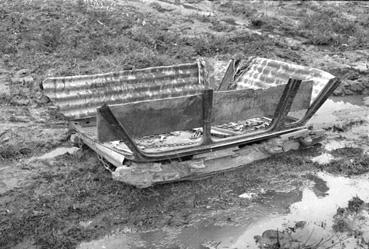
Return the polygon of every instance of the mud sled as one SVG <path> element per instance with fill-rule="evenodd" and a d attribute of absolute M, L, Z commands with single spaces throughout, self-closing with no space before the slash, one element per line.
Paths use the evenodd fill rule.
<path fill-rule="evenodd" d="M 233 169 L 275 154 L 310 146 L 322 139 L 322 133 L 311 129 L 305 125 L 308 121 L 339 85 L 339 80 L 332 75 L 321 70 L 258 57 L 239 61 L 230 60 L 222 78 L 218 80 L 214 77 L 213 65 L 202 60 L 187 64 L 131 70 L 104 74 L 48 78 L 43 83 L 44 92 L 53 102 L 69 122 L 71 127 L 83 143 L 96 152 L 106 168 L 111 171 L 114 179 L 139 187 L 147 187 L 160 183 L 203 178 L 215 173 Z"/>

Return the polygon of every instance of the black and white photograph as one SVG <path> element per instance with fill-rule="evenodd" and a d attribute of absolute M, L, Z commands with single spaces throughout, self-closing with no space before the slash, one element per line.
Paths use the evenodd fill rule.
<path fill-rule="evenodd" d="M 0 0 L 0 249 L 369 249 L 369 1 L 252 0 Z"/>

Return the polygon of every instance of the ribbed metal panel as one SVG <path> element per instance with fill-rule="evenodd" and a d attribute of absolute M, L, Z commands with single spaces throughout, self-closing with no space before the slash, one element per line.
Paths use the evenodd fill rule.
<path fill-rule="evenodd" d="M 266 88 L 287 83 L 289 78 L 300 79 L 304 81 L 308 81 L 312 80 L 314 82 L 313 87 L 313 93 L 312 95 L 313 99 L 334 76 L 324 71 L 317 69 L 299 65 L 292 64 L 280 61 L 262 58 L 257 57 L 249 61 L 247 68 L 242 73 L 235 81 L 236 89 L 250 88 L 255 89 Z"/>
<path fill-rule="evenodd" d="M 48 78 L 43 83 L 44 94 L 49 97 L 64 115 L 69 119 L 80 119 L 92 117 L 96 116 L 96 108 L 104 104 L 114 104 L 131 102 L 149 99 L 154 99 L 186 95 L 197 93 L 205 88 L 205 69 L 203 60 L 192 63 L 170 66 L 160 67 L 155 67 L 102 74 L 77 76 Z"/>

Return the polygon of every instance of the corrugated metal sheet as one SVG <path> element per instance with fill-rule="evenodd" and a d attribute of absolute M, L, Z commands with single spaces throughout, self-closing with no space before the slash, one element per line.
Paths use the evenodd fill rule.
<path fill-rule="evenodd" d="M 334 78 L 334 76 L 324 71 L 317 69 L 299 65 L 263 58 L 256 57 L 245 61 L 245 64 L 242 68 L 242 62 L 239 66 L 240 74 L 235 80 L 236 89 L 250 88 L 255 89 L 266 88 L 282 84 L 286 84 L 289 78 L 300 79 L 304 81 L 312 80 L 314 82 L 313 87 L 313 92 L 312 97 L 316 97 L 330 79 Z"/>
<path fill-rule="evenodd" d="M 91 75 L 60 77 L 48 78 L 43 83 L 44 94 L 49 97 L 64 115 L 69 119 L 81 119 L 96 116 L 96 108 L 104 104 L 113 104 L 124 103 L 143 100 L 187 95 L 196 93 L 204 89 L 207 84 L 205 80 L 205 69 L 203 60 L 195 63 L 191 63 L 171 66 L 157 67 L 101 74 Z"/>

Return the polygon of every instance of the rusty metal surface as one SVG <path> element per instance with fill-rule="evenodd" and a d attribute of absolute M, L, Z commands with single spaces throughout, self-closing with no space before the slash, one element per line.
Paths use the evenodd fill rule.
<path fill-rule="evenodd" d="M 234 169 L 249 164 L 258 160 L 264 159 L 276 154 L 299 149 L 305 147 L 298 142 L 305 138 L 310 138 L 312 145 L 321 141 L 322 137 L 307 129 L 303 129 L 296 132 L 287 134 L 287 135 L 252 145 L 240 148 L 236 146 L 219 151 L 214 151 L 195 156 L 189 160 L 179 161 L 174 161 L 162 163 L 141 163 L 129 162 L 129 166 L 125 165 L 116 165 L 116 170 L 112 173 L 113 179 L 120 181 L 142 188 L 151 186 L 155 184 L 186 180 L 199 180 L 212 175 Z"/>
<path fill-rule="evenodd" d="M 205 80 L 206 77 L 204 60 L 199 62 L 163 67 L 156 67 L 102 74 L 48 78 L 43 83 L 44 94 L 49 97 L 64 115 L 69 119 L 84 119 L 96 116 L 96 108 L 105 104 L 115 104 L 152 99 L 180 96 L 198 93 L 205 88 L 209 84 Z M 233 85 L 234 89 L 242 89 L 246 88 L 255 89 L 266 88 L 282 84 L 286 84 L 289 78 L 301 79 L 304 81 L 313 80 L 314 84 L 313 89 L 313 98 L 317 95 L 327 82 L 335 76 L 321 70 L 274 60 L 256 57 L 242 61 L 246 63 L 238 65 L 238 70 L 235 76 L 235 81 Z M 215 78 L 210 76 L 214 73 L 223 73 L 222 67 L 217 67 L 215 62 L 213 72 L 209 72 L 209 83 L 217 88 L 214 82 Z M 214 61 L 208 61 L 207 66 Z"/>
<path fill-rule="evenodd" d="M 238 90 L 243 88 L 247 91 L 260 91 L 265 92 L 288 82 L 284 87 L 282 95 L 278 95 L 279 102 L 272 103 L 275 108 L 272 123 L 265 130 L 226 138 L 221 141 L 214 142 L 210 139 L 211 127 L 209 121 L 216 117 L 217 109 L 213 110 L 213 90 L 209 90 L 204 62 L 200 61 L 196 63 L 150 68 L 87 76 L 77 76 L 53 78 L 47 79 L 43 84 L 46 95 L 50 97 L 66 117 L 73 120 L 87 118 L 96 116 L 96 108 L 98 112 L 98 124 L 104 121 L 106 130 L 114 132 L 114 139 L 123 140 L 132 154 L 126 155 L 127 159 L 138 162 L 149 162 L 173 159 L 179 159 L 215 150 L 220 150 L 233 146 L 244 145 L 301 129 L 306 122 L 322 104 L 338 84 L 330 74 L 320 70 L 262 58 L 250 58 L 243 63 L 235 65 L 233 86 Z M 134 104 L 144 100 L 149 103 L 147 110 L 152 110 L 153 99 L 163 101 L 173 99 L 172 97 L 201 95 L 203 99 L 202 103 L 209 102 L 202 106 L 202 115 L 177 112 L 180 116 L 201 117 L 202 122 L 196 123 L 198 127 L 202 126 L 204 136 L 200 144 L 180 149 L 169 150 L 161 153 L 145 153 L 137 146 L 126 125 L 129 118 L 127 112 L 123 118 L 118 118 L 110 109 L 121 104 Z M 287 116 L 298 93 L 302 80 L 304 80 L 302 86 L 307 86 L 309 82 L 314 82 L 314 86 L 318 85 L 323 91 L 310 106 L 308 100 L 305 107 L 309 110 L 302 119 L 293 123 L 286 124 Z M 133 108 L 130 112 L 139 119 L 134 122 L 135 128 L 141 121 L 146 125 L 152 126 L 155 122 L 145 122 L 143 118 L 152 115 L 156 118 L 163 119 L 162 112 L 158 108 L 159 112 L 142 115 L 138 115 L 139 108 Z M 243 93 L 235 99 L 252 111 L 257 105 L 243 101 Z M 233 114 L 236 104 L 232 102 L 221 113 Z M 173 118 L 173 113 L 168 113 L 167 123 L 174 122 L 179 124 L 186 123 Z M 237 114 L 237 118 L 247 119 L 254 116 L 247 112 L 245 116 Z M 261 106 L 267 105 L 267 100 L 255 96 L 255 100 L 262 100 Z M 230 96 L 225 96 L 219 106 L 224 106 Z M 221 122 L 237 121 L 226 116 Z M 206 92 L 212 93 L 208 101 L 204 101 Z M 227 92 L 217 92 L 216 95 L 221 95 Z M 301 89 L 303 94 L 308 91 Z M 169 104 L 167 109 L 174 106 Z M 271 98 L 269 93 L 266 98 Z M 311 91 L 310 84 L 309 99 Z M 151 130 L 147 128 L 145 132 Z"/>
<path fill-rule="evenodd" d="M 110 106 L 110 109 L 118 121 L 122 122 L 127 130 L 128 134 L 134 138 L 142 137 L 149 135 L 166 133 L 170 132 L 190 129 L 202 126 L 202 94 L 155 100 L 130 103 Z M 101 117 L 99 109 L 98 108 L 97 119 L 98 139 L 102 142 L 114 140 L 119 140 L 119 138 L 111 131 L 110 126 L 105 119 Z"/>
<path fill-rule="evenodd" d="M 143 163 L 148 162 L 159 162 L 165 160 L 180 159 L 195 155 L 217 150 L 222 150 L 230 147 L 249 144 L 268 139 L 299 130 L 306 127 L 296 127 L 280 130 L 268 129 L 245 134 L 238 135 L 223 139 L 209 144 L 202 141 L 198 144 L 189 145 L 183 148 L 175 149 L 152 153 L 144 151 L 138 147 L 136 142 L 129 136 L 124 125 L 116 119 L 108 106 L 104 106 L 98 109 L 100 114 L 107 121 L 106 123 L 117 135 L 125 144 L 129 149 L 132 154 L 125 154 L 126 158 L 131 161 Z"/>
<path fill-rule="evenodd" d="M 289 78 L 298 79 L 305 81 L 314 81 L 312 98 L 315 98 L 328 82 L 331 79 L 335 77 L 327 72 L 314 68 L 278 61 L 264 58 L 256 57 L 244 61 L 244 63 L 239 65 L 234 84 L 236 89 L 242 89 L 246 88 L 257 89 L 262 89 L 283 84 L 286 84 Z"/>
<path fill-rule="evenodd" d="M 100 119 L 105 121 L 106 129 L 114 132 L 117 138 L 125 143 L 133 154 L 134 155 L 127 155 L 127 159 L 137 162 L 149 162 L 173 159 L 181 159 L 181 158 L 211 151 L 224 149 L 233 146 L 243 145 L 267 139 L 304 128 L 300 126 L 294 126 L 287 128 L 283 125 L 278 124 L 284 119 L 283 117 L 287 115 L 301 83 L 301 80 L 289 80 L 287 85 L 285 86 L 280 102 L 282 104 L 277 105 L 282 107 L 277 109 L 274 118 L 278 118 L 276 122 L 272 121 L 272 125 L 270 127 L 263 131 L 226 138 L 220 141 L 214 142 L 211 140 L 202 139 L 201 143 L 181 149 L 167 150 L 169 151 L 154 153 L 146 153 L 141 150 L 129 134 L 125 122 L 127 120 L 118 120 L 108 104 L 98 108 L 98 114 Z M 203 131 L 206 129 L 206 122 L 213 118 L 205 116 L 208 120 L 204 120 Z M 204 91 L 203 94 L 213 94 L 213 92 Z M 208 111 L 203 106 L 204 111 Z M 204 114 L 202 118 L 204 119 Z"/>
<path fill-rule="evenodd" d="M 60 77 L 48 78 L 43 83 L 44 94 L 49 97 L 65 117 L 72 120 L 93 117 L 96 115 L 96 108 L 106 104 L 112 104 L 125 103 L 137 101 L 187 95 L 197 93 L 204 89 L 207 83 L 205 81 L 205 70 L 203 61 L 199 61 L 192 63 L 170 66 L 156 67 L 102 74 Z"/>
<path fill-rule="evenodd" d="M 206 91 L 214 91 L 210 89 L 206 90 L 201 94 L 154 100 L 114 105 L 108 105 L 117 120 L 123 123 L 129 135 L 135 138 L 151 135 L 167 133 L 175 131 L 188 130 L 208 124 L 208 130 L 204 127 L 204 134 L 210 133 L 209 125 L 218 125 L 257 117 L 272 116 L 275 111 L 284 89 L 284 85 L 265 89 L 257 89 L 259 90 L 248 89 L 225 91 L 210 93 L 205 96 Z M 302 89 L 294 98 L 294 106 L 293 110 L 303 110 L 309 107 L 311 95 L 312 82 L 302 85 Z M 115 140 L 119 140 L 119 137 L 115 136 L 106 121 L 97 112 L 97 120 L 98 138 L 100 142 Z"/>

